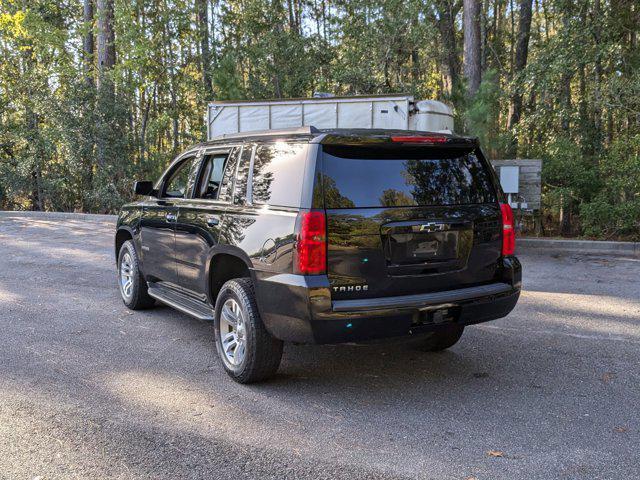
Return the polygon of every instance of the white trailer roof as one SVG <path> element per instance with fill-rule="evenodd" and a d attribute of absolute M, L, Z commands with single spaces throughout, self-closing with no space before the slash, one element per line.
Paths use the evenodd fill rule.
<path fill-rule="evenodd" d="M 321 129 L 350 128 L 389 129 L 416 129 L 420 126 L 427 126 L 436 130 L 453 130 L 453 116 L 450 108 L 440 102 L 434 101 L 415 102 L 411 95 L 380 95 L 374 96 L 330 97 L 255 101 L 216 101 L 208 103 L 207 126 L 208 140 L 220 135 L 278 129 L 311 126 Z M 430 121 L 434 115 L 441 115 L 436 121 Z M 420 115 L 420 121 L 416 122 L 416 115 Z"/>

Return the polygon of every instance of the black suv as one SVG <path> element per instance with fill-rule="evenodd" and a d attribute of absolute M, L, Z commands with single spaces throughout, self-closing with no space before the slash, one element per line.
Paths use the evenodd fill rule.
<path fill-rule="evenodd" d="M 119 214 L 115 243 L 120 289 L 125 304 L 132 309 L 147 308 L 159 301 L 198 318 L 213 321 L 217 348 L 227 373 L 238 382 L 249 383 L 273 375 L 280 364 L 283 342 L 316 343 L 360 342 L 379 338 L 409 336 L 419 338 L 427 350 L 441 350 L 456 344 L 466 325 L 504 317 L 514 308 L 521 290 L 521 266 L 514 254 L 515 239 L 513 217 L 492 169 L 473 138 L 411 131 L 379 130 L 320 130 L 309 128 L 225 136 L 191 148 L 174 160 L 157 183 L 137 182 L 134 193 L 145 196 L 144 200 L 124 206 Z"/>

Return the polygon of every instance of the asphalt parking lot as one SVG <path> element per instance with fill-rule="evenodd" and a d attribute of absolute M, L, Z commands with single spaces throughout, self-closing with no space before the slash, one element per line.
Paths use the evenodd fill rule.
<path fill-rule="evenodd" d="M 216 357 L 211 326 L 164 307 L 142 312 L 129 312 L 118 297 L 112 248 L 112 224 L 87 221 L 0 217 L 0 479 L 141 478 L 332 478 L 519 479 L 626 479 L 640 476 L 640 258 L 522 253 L 525 290 L 515 311 L 504 319 L 468 328 L 461 342 L 445 353 L 424 353 L 404 345 L 366 346 L 287 346 L 278 378 L 263 385 L 241 386 L 228 379 Z"/>

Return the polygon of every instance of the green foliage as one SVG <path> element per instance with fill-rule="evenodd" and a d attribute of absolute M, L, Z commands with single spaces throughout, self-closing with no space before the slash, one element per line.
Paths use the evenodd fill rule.
<path fill-rule="evenodd" d="M 543 174 L 548 192 L 553 196 L 563 196 L 568 199 L 581 200 L 588 200 L 593 193 L 599 190 L 600 186 L 597 165 L 591 158 L 583 154 L 579 146 L 569 138 L 559 137 L 547 146 L 545 160 L 543 164 Z"/>
<path fill-rule="evenodd" d="M 564 0 L 534 1 L 527 65 L 522 71 L 514 67 L 519 15 L 517 3 L 487 0 L 481 15 L 482 84 L 475 97 L 467 99 L 462 71 L 462 2 L 443 0 L 313 0 L 233 0 L 207 1 L 209 22 L 199 26 L 195 0 L 114 1 L 116 64 L 106 75 L 109 88 L 99 90 L 97 56 L 90 57 L 86 73 L 81 41 L 88 32 L 97 35 L 96 22 L 84 23 L 82 2 L 0 0 L 0 208 L 112 212 L 131 197 L 130 186 L 135 179 L 155 179 L 182 147 L 203 140 L 206 130 L 203 117 L 208 100 L 281 98 L 309 96 L 318 91 L 345 94 L 411 93 L 418 98 L 437 98 L 453 104 L 458 130 L 479 137 L 487 156 L 493 158 L 520 157 L 543 158 L 543 204 L 547 231 L 557 230 L 561 212 L 565 233 L 632 238 L 640 237 L 638 221 L 640 106 L 640 50 L 636 46 L 640 25 L 634 2 L 568 2 Z M 208 28 L 212 93 L 203 78 L 201 28 Z M 523 97 L 519 121 L 510 122 L 514 96 Z M 387 191 L 389 202 L 401 202 Z M 454 15 L 450 24 L 446 20 L 446 11 Z"/>
<path fill-rule="evenodd" d="M 213 75 L 214 92 L 217 100 L 240 100 L 245 98 L 245 94 L 242 87 L 242 82 L 241 73 L 237 68 L 237 61 L 233 55 L 229 53 L 220 60 L 216 69 Z"/>
<path fill-rule="evenodd" d="M 622 137 L 612 144 L 608 152 L 601 160 L 598 166 L 599 175 L 602 187 L 593 200 L 582 205 L 580 211 L 585 234 L 596 237 L 621 235 L 640 240 L 640 134 L 629 137 Z"/>
<path fill-rule="evenodd" d="M 499 118 L 502 98 L 498 75 L 495 70 L 490 70 L 485 73 L 478 91 L 465 110 L 464 124 L 469 134 L 478 137 L 487 155 L 492 158 L 499 157 L 505 150 L 510 140 L 509 135 L 500 129 Z"/>

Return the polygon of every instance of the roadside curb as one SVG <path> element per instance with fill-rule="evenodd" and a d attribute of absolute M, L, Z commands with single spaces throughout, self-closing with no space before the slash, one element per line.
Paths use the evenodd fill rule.
<path fill-rule="evenodd" d="M 538 250 L 553 251 L 562 251 L 576 253 L 627 255 L 640 257 L 640 242 L 627 242 L 605 241 L 562 239 L 534 238 L 521 237 L 517 237 L 516 244 L 525 251 L 534 251 Z"/>
<path fill-rule="evenodd" d="M 57 212 L 25 211 L 0 211 L 0 218 L 29 218 L 42 219 L 81 220 L 99 222 L 107 222 L 112 223 L 117 220 L 117 215 L 95 214 L 79 213 Z"/>

